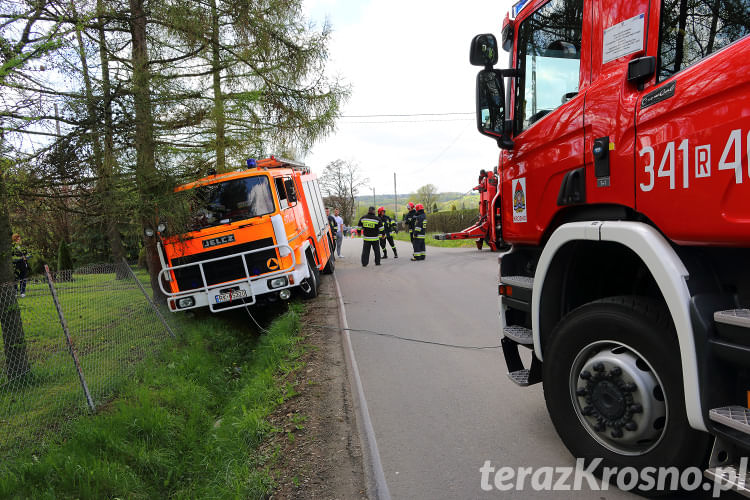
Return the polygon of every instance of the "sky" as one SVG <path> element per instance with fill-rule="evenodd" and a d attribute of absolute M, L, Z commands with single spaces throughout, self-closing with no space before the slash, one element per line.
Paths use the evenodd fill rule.
<path fill-rule="evenodd" d="M 389 194 L 394 192 L 393 177 L 396 172 L 398 194 L 413 192 L 425 184 L 434 184 L 440 191 L 468 192 L 475 185 L 480 168 L 489 169 L 497 165 L 500 150 L 492 139 L 478 134 L 474 115 L 476 73 L 482 68 L 469 65 L 469 47 L 474 34 L 493 33 L 499 40 L 503 19 L 513 3 L 509 0 L 449 2 L 445 0 L 304 0 L 305 17 L 319 27 L 327 19 L 333 31 L 329 46 L 328 72 L 352 86 L 351 98 L 344 104 L 334 132 L 314 145 L 303 161 L 315 171 L 321 174 L 326 164 L 339 158 L 358 164 L 363 176 L 369 179 L 368 186 L 359 194 Z M 507 52 L 501 51 L 498 67 L 507 67 Z M 423 115 L 419 116 L 372 116 L 368 115 Z"/>

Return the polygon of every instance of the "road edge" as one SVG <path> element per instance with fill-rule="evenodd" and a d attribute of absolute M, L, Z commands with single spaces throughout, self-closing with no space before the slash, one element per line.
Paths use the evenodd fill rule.
<path fill-rule="evenodd" d="M 363 448 L 367 450 L 366 457 L 363 461 L 367 486 L 368 498 L 382 500 L 391 500 L 390 494 L 380 458 L 374 430 L 370 416 L 356 360 L 351 341 L 344 302 L 338 280 L 335 275 L 333 275 L 339 306 L 339 315 L 350 386 L 357 415 L 357 427 L 360 441 L 365 444 Z"/>

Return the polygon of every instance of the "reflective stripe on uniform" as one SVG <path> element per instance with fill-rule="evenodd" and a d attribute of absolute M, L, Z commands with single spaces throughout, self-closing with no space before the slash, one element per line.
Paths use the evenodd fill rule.
<path fill-rule="evenodd" d="M 421 239 L 425 239 L 427 237 L 424 235 L 416 235 L 416 237 Z"/>
<path fill-rule="evenodd" d="M 366 241 L 378 241 L 379 239 L 379 237 L 364 237 L 363 240 Z"/>

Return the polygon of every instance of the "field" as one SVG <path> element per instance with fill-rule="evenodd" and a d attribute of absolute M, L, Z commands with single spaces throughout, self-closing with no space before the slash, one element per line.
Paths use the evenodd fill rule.
<path fill-rule="evenodd" d="M 56 284 L 57 292 L 83 374 L 95 405 L 103 403 L 127 380 L 137 363 L 156 350 L 167 334 L 140 290 L 131 279 L 117 280 L 113 274 L 76 274 L 73 280 Z M 0 355 L 0 418 L 3 422 L 3 431 L 0 435 L 0 455 L 5 456 L 27 445 L 42 441 L 71 417 L 88 411 L 87 402 L 48 285 L 44 282 L 31 283 L 27 286 L 26 297 L 18 299 L 31 371 L 19 378 L 8 380 L 5 368 L 6 359 Z"/>
<path fill-rule="evenodd" d="M 276 311 L 272 324 L 262 318 L 260 322 L 267 325 L 262 335 L 249 329 L 245 310 L 238 314 L 180 314 L 167 317 L 177 325 L 178 339 L 169 338 L 138 289 L 117 288 L 113 275 L 76 277 L 73 282 L 60 284 L 60 298 L 70 317 L 70 325 L 84 372 L 98 406 L 96 415 L 86 416 L 85 402 L 51 301 L 42 284 L 30 286 L 24 299 L 20 299 L 32 370 L 22 382 L 5 380 L 0 409 L 4 414 L 2 444 L 14 447 L 13 456 L 0 464 L 0 498 L 150 498 L 169 497 L 192 498 L 262 498 L 270 492 L 273 481 L 265 466 L 274 456 L 259 456 L 256 450 L 265 436 L 276 431 L 265 418 L 273 409 L 296 392 L 293 386 L 279 383 L 279 376 L 297 369 L 300 306 L 292 303 L 286 311 Z"/>
<path fill-rule="evenodd" d="M 425 241 L 427 246 L 446 247 L 452 248 L 467 247 L 476 248 L 475 240 L 471 239 L 467 240 L 435 240 L 434 237 L 437 233 L 428 232 L 426 236 Z M 401 231 L 397 234 L 394 234 L 394 239 L 401 241 L 410 241 L 409 233 L 405 231 Z"/>

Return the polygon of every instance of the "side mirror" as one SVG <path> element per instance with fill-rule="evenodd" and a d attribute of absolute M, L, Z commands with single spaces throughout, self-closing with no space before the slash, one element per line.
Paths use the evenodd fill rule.
<path fill-rule="evenodd" d="M 514 23 L 510 19 L 507 13 L 503 23 L 503 27 L 501 33 L 501 38 L 502 48 L 507 52 L 511 52 L 513 44 L 514 28 Z"/>
<path fill-rule="evenodd" d="M 493 137 L 499 140 L 504 137 L 504 129 L 505 115 L 504 111 L 505 97 L 504 84 L 501 70 L 486 69 L 480 71 L 477 76 L 476 91 L 476 112 L 478 129 L 481 134 Z"/>
<path fill-rule="evenodd" d="M 294 183 L 291 179 L 284 179 L 284 183 L 287 194 L 287 198 L 290 204 L 296 203 L 298 201 L 297 198 Z"/>
<path fill-rule="evenodd" d="M 498 45 L 495 36 L 491 34 L 481 34 L 476 36 L 472 39 L 470 51 L 470 64 L 477 66 L 482 66 L 486 68 L 490 68 L 498 63 Z"/>

